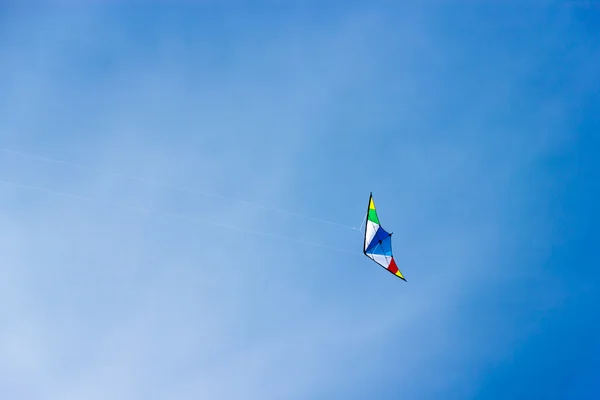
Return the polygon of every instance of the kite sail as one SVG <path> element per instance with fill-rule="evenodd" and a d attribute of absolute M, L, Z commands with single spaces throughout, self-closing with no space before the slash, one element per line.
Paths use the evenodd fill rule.
<path fill-rule="evenodd" d="M 406 280 L 396 265 L 392 252 L 391 239 L 392 233 L 388 232 L 381 227 L 373 199 L 372 192 L 369 199 L 369 205 L 367 213 L 367 222 L 365 227 L 364 246 L 363 251 L 365 255 L 384 268 L 406 282 Z"/>

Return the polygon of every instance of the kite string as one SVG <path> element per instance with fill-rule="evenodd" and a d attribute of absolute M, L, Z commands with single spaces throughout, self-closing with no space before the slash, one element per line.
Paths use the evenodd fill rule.
<path fill-rule="evenodd" d="M 365 214 L 365 215 L 362 221 L 358 230 L 361 231 L 362 231 L 363 225 L 366 221 L 368 216 L 368 214 Z"/>
<path fill-rule="evenodd" d="M 208 225 L 220 228 L 261 236 L 274 238 L 296 243 L 323 248 L 334 251 L 356 255 L 363 254 L 349 250 L 326 245 L 320 243 L 307 241 L 284 235 L 255 230 L 211 221 L 199 218 L 190 217 L 185 215 L 165 212 L 160 211 L 134 205 L 108 201 L 92 197 L 84 196 L 66 192 L 13 182 L 0 179 L 0 184 L 28 190 L 41 192 L 76 199 L 82 201 L 90 202 L 128 209 L 144 213 L 157 215 L 173 219 L 185 221 L 192 223 Z"/>
<path fill-rule="evenodd" d="M 5 148 L 0 148 L 1 152 L 7 153 L 26 158 L 36 159 L 45 162 L 59 164 L 107 175 L 111 175 L 143 183 L 149 184 L 200 196 L 211 197 L 232 201 L 262 209 L 289 215 L 299 218 L 325 223 L 347 229 L 360 231 L 362 227 L 358 228 L 332 221 L 278 208 L 262 205 L 244 200 L 212 193 L 202 192 L 185 187 L 166 183 L 155 180 L 140 177 L 120 172 L 92 167 L 81 164 L 71 162 Z"/>

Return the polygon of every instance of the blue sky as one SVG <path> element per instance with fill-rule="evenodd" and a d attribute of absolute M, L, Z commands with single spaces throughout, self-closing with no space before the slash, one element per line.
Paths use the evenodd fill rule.
<path fill-rule="evenodd" d="M 123 2 L 31 7 L 5 5 L 0 11 L 0 199 L 1 274 L 0 387 L 2 398 L 86 399 L 366 399 L 530 399 L 597 398 L 600 363 L 597 281 L 597 158 L 600 99 L 600 14 L 597 7 L 540 1 L 527 5 L 455 4 L 368 2 L 219 4 L 215 2 L 145 5 Z M 385 229 L 393 231 L 396 259 L 408 282 L 396 279 L 361 255 L 362 237 L 358 231 L 272 210 L 278 208 L 352 227 L 360 226 L 372 190 Z"/>

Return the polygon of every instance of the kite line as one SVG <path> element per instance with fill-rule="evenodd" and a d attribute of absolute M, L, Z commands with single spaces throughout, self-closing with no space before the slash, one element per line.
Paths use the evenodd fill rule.
<path fill-rule="evenodd" d="M 108 201 L 92 197 L 86 196 L 30 185 L 22 184 L 10 181 L 0 179 L 0 184 L 7 186 L 45 193 L 74 199 L 86 202 L 98 203 L 103 205 L 128 209 L 140 212 L 188 222 L 196 224 L 210 225 L 216 227 L 260 236 L 273 238 L 306 245 L 323 248 L 334 251 L 355 255 L 360 254 L 354 251 L 326 245 L 321 243 L 307 241 L 284 235 L 277 234 L 225 224 L 219 223 L 204 219 L 192 217 L 180 214 L 164 212 L 134 205 Z"/>
<path fill-rule="evenodd" d="M 360 227 L 355 227 L 324 219 L 306 215 L 283 209 L 262 205 L 237 198 L 225 196 L 213 193 L 203 192 L 181 186 L 166 183 L 155 180 L 140 177 L 116 171 L 103 169 L 58 159 L 51 158 L 30 153 L 4 148 L 0 148 L 0 152 L 11 154 L 24 158 L 28 158 L 49 163 L 59 164 L 68 166 L 101 174 L 116 176 L 130 180 L 170 189 L 201 196 L 217 198 L 236 202 L 250 206 L 299 218 L 324 223 L 342 228 L 358 231 L 362 230 L 363 221 Z"/>

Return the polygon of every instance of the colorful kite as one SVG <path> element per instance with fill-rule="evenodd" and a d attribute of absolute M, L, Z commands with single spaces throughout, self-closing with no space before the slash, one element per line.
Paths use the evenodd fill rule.
<path fill-rule="evenodd" d="M 392 252 L 391 239 L 392 233 L 389 233 L 381 227 L 374 203 L 372 193 L 370 194 L 369 205 L 367 215 L 367 222 L 365 228 L 364 247 L 363 251 L 365 255 L 390 272 L 405 281 L 407 281 L 399 270 L 394 260 Z"/>

